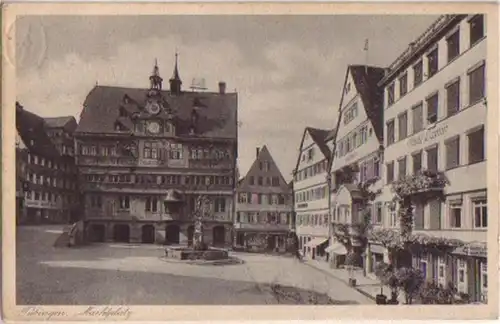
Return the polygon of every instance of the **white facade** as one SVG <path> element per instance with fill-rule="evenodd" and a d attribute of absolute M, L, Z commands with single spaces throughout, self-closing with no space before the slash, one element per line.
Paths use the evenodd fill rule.
<path fill-rule="evenodd" d="M 441 16 L 441 21 L 414 45 L 405 58 L 394 63 L 384 81 L 384 139 L 385 143 L 384 162 L 384 192 L 381 199 L 389 202 L 393 196 L 389 189 L 392 181 L 423 169 L 443 171 L 450 182 L 444 189 L 445 201 L 431 200 L 422 205 L 416 205 L 414 210 L 414 231 L 436 236 L 459 239 L 465 242 L 486 242 L 487 217 L 485 144 L 487 123 L 486 88 L 486 25 L 483 21 L 483 16 Z M 486 258 L 472 258 L 466 255 L 446 259 L 430 255 L 423 255 L 417 259 L 415 264 L 425 270 L 427 278 L 442 282 L 453 281 L 461 292 L 467 293 L 477 300 L 484 299 L 487 288 L 487 279 L 481 270 L 486 263 Z M 395 213 L 384 206 L 382 227 L 398 227 Z"/>
<path fill-rule="evenodd" d="M 306 129 L 300 151 L 296 170 L 294 178 L 294 206 L 296 218 L 296 233 L 299 239 L 300 247 L 305 255 L 310 258 L 327 258 L 323 252 L 318 253 L 318 247 L 324 249 L 329 237 L 328 188 L 326 177 L 327 158 L 310 134 L 308 129 Z M 319 130 L 326 134 L 327 131 Z"/>

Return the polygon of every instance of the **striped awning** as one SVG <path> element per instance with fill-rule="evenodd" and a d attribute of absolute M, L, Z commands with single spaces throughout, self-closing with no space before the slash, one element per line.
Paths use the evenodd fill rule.
<path fill-rule="evenodd" d="M 324 237 L 318 237 L 314 238 L 310 241 L 305 244 L 304 246 L 309 247 L 316 247 L 328 241 L 328 238 Z"/>

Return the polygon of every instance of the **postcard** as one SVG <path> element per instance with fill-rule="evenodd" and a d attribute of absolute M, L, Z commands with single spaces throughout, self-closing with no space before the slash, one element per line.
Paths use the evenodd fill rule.
<path fill-rule="evenodd" d="M 498 13 L 494 4 L 452 3 L 418 5 L 414 3 L 135 3 L 125 4 L 17 3 L 2 6 L 2 207 L 2 275 L 3 313 L 7 321 L 259 320 L 404 319 L 494 319 L 498 313 L 498 142 Z"/>

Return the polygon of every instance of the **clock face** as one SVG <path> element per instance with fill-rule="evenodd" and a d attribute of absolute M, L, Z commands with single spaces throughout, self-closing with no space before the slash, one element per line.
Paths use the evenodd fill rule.
<path fill-rule="evenodd" d="M 154 114 L 158 114 L 160 111 L 160 105 L 156 102 L 149 102 L 147 108 L 149 112 L 149 113 Z"/>
<path fill-rule="evenodd" d="M 149 132 L 157 134 L 160 130 L 160 126 L 158 122 L 154 121 L 148 124 L 148 128 Z"/>

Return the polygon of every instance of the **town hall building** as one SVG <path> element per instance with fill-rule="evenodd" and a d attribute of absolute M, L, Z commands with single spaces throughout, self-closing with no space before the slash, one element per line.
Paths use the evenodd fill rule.
<path fill-rule="evenodd" d="M 84 203 L 85 236 L 91 241 L 138 242 L 148 243 L 193 244 L 195 200 L 200 195 L 206 195 L 211 202 L 210 211 L 204 221 L 204 240 L 208 245 L 229 246 L 232 240 L 237 149 L 237 93 L 226 93 L 226 84 L 219 81 L 219 92 L 183 91 L 176 58 L 175 66 L 168 90 L 163 89 L 163 82 L 156 63 L 149 79 L 151 85 L 146 89 L 96 85 L 87 96 L 75 136 L 76 157 Z"/>

